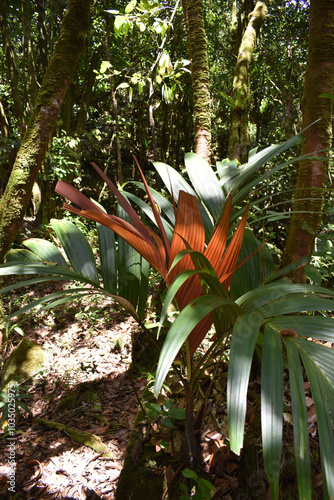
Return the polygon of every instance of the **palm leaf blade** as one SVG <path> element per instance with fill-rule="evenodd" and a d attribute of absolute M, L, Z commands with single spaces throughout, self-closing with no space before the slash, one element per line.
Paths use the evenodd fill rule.
<path fill-rule="evenodd" d="M 279 333 L 274 329 L 267 325 L 264 335 L 261 375 L 261 418 L 263 449 L 265 469 L 269 478 L 270 488 L 273 500 L 277 500 L 279 487 L 279 477 L 280 461 L 282 450 L 283 412 L 283 361 L 282 342 Z"/>
<path fill-rule="evenodd" d="M 306 406 L 304 392 L 304 383 L 300 359 L 297 348 L 289 337 L 284 339 L 287 351 L 289 370 L 289 375 L 291 396 L 293 419 L 294 442 L 297 474 L 299 497 L 306 500 L 311 500 L 311 475 L 308 432 Z"/>
<path fill-rule="evenodd" d="M 228 415 L 229 435 L 231 450 L 238 455 L 243 445 L 244 430 L 246 411 L 247 391 L 253 355 L 257 338 L 262 321 L 262 316 L 257 313 L 239 315 L 236 321 L 233 330 L 230 351 L 230 358 L 228 370 L 227 393 L 227 405 Z"/>
<path fill-rule="evenodd" d="M 86 276 L 97 284 L 99 281 L 94 256 L 91 247 L 83 234 L 79 229 L 79 228 L 72 223 L 66 220 L 61 220 L 51 219 L 51 225 L 59 239 L 74 270 L 83 275 Z"/>

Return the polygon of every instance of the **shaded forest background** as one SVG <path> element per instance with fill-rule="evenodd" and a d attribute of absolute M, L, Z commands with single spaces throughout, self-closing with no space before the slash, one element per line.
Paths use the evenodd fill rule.
<path fill-rule="evenodd" d="M 170 20 L 174 6 L 161 3 L 96 2 L 92 7 L 91 25 L 82 54 L 60 110 L 48 149 L 37 179 L 42 196 L 38 216 L 39 221 L 45 224 L 55 215 L 58 204 L 53 190 L 58 179 L 73 182 L 95 199 L 103 199 L 102 187 L 89 164 L 93 160 L 113 178 L 123 182 L 135 176 L 132 154 L 136 156 L 145 173 L 152 175 L 149 161 L 160 160 L 182 170 L 184 153 L 192 150 L 194 142 L 192 88 L 186 31 L 180 4 L 171 25 Z M 301 129 L 301 104 L 308 46 L 308 2 L 273 1 L 268 5 L 266 18 L 257 38 L 249 73 L 249 96 L 243 101 L 239 94 L 240 108 L 246 108 L 249 116 L 249 149 L 286 140 Z M 55 46 L 66 7 L 66 2 L 2 2 L 1 95 L 0 119 L 1 133 L 1 194 L 3 192 L 32 112 L 37 94 Z M 210 73 L 212 162 L 227 158 L 231 126 L 231 112 L 238 106 L 233 97 L 233 80 L 239 47 L 255 2 L 209 2 L 205 3 L 204 14 Z M 268 193 L 275 191 L 279 202 L 290 202 L 291 194 L 283 199 L 279 192 L 295 186 L 296 171 L 294 167 L 268 185 Z M 242 156 L 247 159 L 247 150 Z M 157 55 L 161 56 L 156 65 Z"/>
<path fill-rule="evenodd" d="M 131 339 L 133 362 L 142 343 L 151 342 L 144 319 L 149 303 L 165 337 L 162 346 L 155 341 L 156 362 L 159 358 L 154 393 L 158 397 L 164 380 L 179 351 L 184 356 L 180 367 L 172 366 L 184 388 L 184 464 L 195 468 L 199 456 L 199 441 L 195 438 L 197 419 L 194 419 L 194 387 L 200 386 L 201 374 L 213 352 L 227 354 L 227 408 L 231 451 L 238 454 L 243 445 L 248 378 L 256 379 L 261 364 L 261 381 L 263 456 L 273 498 L 279 498 L 279 471 L 271 471 L 273 462 L 278 464 L 282 450 L 284 371 L 288 365 L 294 413 L 299 496 L 312 495 L 301 440 L 308 441 L 304 377 L 308 373 L 320 428 L 324 493 L 334 491 L 332 453 L 333 377 L 332 366 L 333 327 L 333 230 L 334 228 L 332 200 L 332 101 L 334 83 L 334 1 L 179 0 L 168 5 L 167 2 L 70 0 L 3 1 L 0 7 L 0 261 L 12 245 L 0 274 L 47 274 L 49 278 L 83 283 L 78 296 L 66 289 L 47 300 L 59 299 L 46 308 L 97 293 L 110 297 L 137 320 L 142 337 Z M 36 217 L 38 234 L 50 239 L 51 226 L 62 246 L 64 256 L 49 241 L 30 240 L 27 253 L 17 249 L 29 231 L 17 238 L 23 218 Z M 76 205 L 65 208 L 98 223 L 93 250 L 63 207 L 63 196 Z M 216 331 L 209 350 L 198 356 L 198 350 L 213 322 Z M 161 162 L 173 166 L 180 175 L 169 191 L 168 175 L 178 175 Z M 181 311 L 176 318 L 169 316 L 167 297 Z M 139 180 L 155 189 L 152 197 L 148 187 L 143 202 L 134 196 L 143 196 Z M 106 216 L 88 197 L 102 204 L 110 215 L 117 210 L 118 218 Z M 190 253 L 170 271 L 179 250 Z M 198 199 L 181 189 L 192 184 Z M 134 211 L 124 199 L 122 193 L 138 205 Z M 16 290 L 16 284 L 2 289 L 1 293 Z M 165 179 L 158 165 L 169 171 Z M 83 233 L 90 234 L 82 223 L 78 223 Z M 29 284 L 43 283 L 34 277 Z M 139 220 L 138 207 L 145 212 Z"/>

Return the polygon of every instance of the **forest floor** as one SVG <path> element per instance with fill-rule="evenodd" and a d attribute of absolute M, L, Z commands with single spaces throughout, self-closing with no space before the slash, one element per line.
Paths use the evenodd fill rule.
<path fill-rule="evenodd" d="M 100 310 L 93 313 L 88 309 L 77 312 L 74 306 L 40 318 L 35 317 L 31 328 L 26 322 L 22 327 L 27 338 L 38 343 L 48 353 L 48 363 L 34 380 L 25 382 L 20 389 L 31 396 L 24 399 L 32 414 L 22 411 L 16 420 L 15 458 L 17 462 L 16 475 L 16 497 L 8 492 L 10 468 L 6 464 L 9 457 L 9 441 L 4 429 L 0 429 L 0 455 L 4 460 L 0 460 L 0 498 L 37 498 L 41 499 L 64 498 L 72 499 L 91 498 L 113 499 L 130 434 L 138 408 L 136 393 L 140 396 L 147 380 L 130 380 L 127 374 L 131 361 L 131 332 L 137 327 L 132 319 L 120 312 L 113 310 L 108 315 L 109 307 L 100 303 Z M 67 432 L 66 427 L 90 433 L 101 439 L 110 452 L 107 458 L 103 452 L 98 452 L 73 440 Z M 48 429 L 35 422 L 35 417 L 62 424 L 64 430 Z M 11 346 L 17 345 L 22 337 L 13 331 L 10 335 L 6 356 L 10 354 Z"/>
<path fill-rule="evenodd" d="M 147 383 L 145 376 L 130 380 L 128 373 L 131 361 L 131 335 L 138 328 L 132 319 L 106 304 L 100 303 L 99 308 L 83 305 L 80 311 L 75 303 L 66 310 L 62 309 L 43 317 L 31 316 L 32 325 L 27 328 L 27 321 L 23 326 L 25 337 L 36 342 L 49 354 L 48 364 L 34 380 L 26 382 L 21 389 L 32 397 L 24 399 L 32 414 L 23 411 L 17 417 L 16 426 L 15 457 L 17 462 L 15 496 L 8 491 L 10 469 L 6 463 L 9 457 L 8 436 L 0 429 L 0 456 L 4 458 L 0 468 L 0 498 L 46 499 L 99 499 L 114 500 L 118 479 L 121 472 L 130 435 L 138 409 L 138 400 Z M 205 470 L 211 474 L 217 490 L 214 499 L 235 499 L 270 498 L 260 453 L 257 467 L 252 463 L 253 475 L 248 473 L 247 482 L 255 495 L 249 495 L 240 492 L 238 480 L 238 468 L 245 467 L 236 456 L 229 451 L 225 437 L 227 433 L 225 395 L 226 377 L 217 377 L 213 387 L 213 396 L 209 402 L 209 414 L 202 432 L 202 447 Z M 91 433 L 106 445 L 109 456 L 76 442 L 69 434 L 68 428 Z M 247 429 L 252 434 L 252 425 L 260 408 L 258 402 L 251 406 L 247 414 Z M 48 429 L 36 422 L 35 417 L 62 424 L 62 430 Z M 321 498 L 321 473 L 316 465 L 315 478 L 319 485 L 317 498 Z M 17 345 L 21 338 L 17 333 L 11 333 L 9 345 Z M 260 385 L 254 382 L 252 389 L 255 399 L 259 396 Z M 318 448 L 316 433 L 310 434 L 312 448 Z M 288 449 L 291 444 L 291 431 L 285 444 Z M 311 418 L 313 402 L 310 398 L 309 402 Z M 282 495 L 283 499 L 297 497 Z"/>
<path fill-rule="evenodd" d="M 138 402 L 147 384 L 147 374 L 130 375 L 132 337 L 138 330 L 136 323 L 108 301 L 91 299 L 83 303 L 75 303 L 42 314 L 28 313 L 21 325 L 25 338 L 35 341 L 48 354 L 48 361 L 38 375 L 20 386 L 20 390 L 31 397 L 23 399 L 32 413 L 22 412 L 16 416 L 15 455 L 16 462 L 15 495 L 8 490 L 11 468 L 7 465 L 10 454 L 10 442 L 5 425 L 0 426 L 0 499 L 66 499 L 71 500 L 94 499 L 113 500 L 138 409 Z M 260 383 L 256 376 L 250 385 L 249 402 L 246 418 L 246 442 L 241 459 L 230 451 L 227 438 L 226 391 L 227 365 L 214 361 L 208 366 L 195 401 L 195 411 L 199 412 L 205 399 L 206 413 L 201 430 L 201 445 L 204 475 L 214 483 L 216 490 L 213 500 L 270 499 L 269 486 L 263 468 L 260 422 Z M 288 473 L 281 485 L 283 499 L 298 499 L 293 453 L 293 437 L 289 408 L 288 383 L 286 383 L 284 438 L 282 470 Z M 320 469 L 314 404 L 306 381 L 305 388 L 310 430 L 309 434 L 312 453 L 312 472 L 315 498 L 322 498 Z M 22 301 L 31 298 L 33 292 L 26 289 L 13 293 L 6 305 L 14 310 L 22 306 Z M 22 338 L 13 328 L 9 334 L 4 354 L 6 359 Z M 73 439 L 73 430 L 89 433 L 94 436 L 94 447 L 86 446 Z M 157 472 L 167 480 L 177 472 L 169 467 Z M 44 288 L 39 294 L 54 291 L 54 287 L 49 290 Z M 161 500 L 159 497 L 146 500 Z M 54 423 L 58 428 L 50 428 Z M 44 419 L 44 423 L 35 419 Z"/>

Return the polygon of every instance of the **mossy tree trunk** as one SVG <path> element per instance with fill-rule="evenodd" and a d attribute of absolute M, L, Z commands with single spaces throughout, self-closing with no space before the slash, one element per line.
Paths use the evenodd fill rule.
<path fill-rule="evenodd" d="M 310 6 L 309 37 L 309 47 L 302 102 L 302 111 L 303 129 L 310 127 L 304 132 L 305 138 L 302 147 L 301 155 L 319 156 L 316 152 L 331 147 L 332 131 L 332 101 L 327 98 L 320 97 L 321 94 L 333 92 L 334 78 L 334 0 L 311 0 Z M 327 178 L 327 172 L 328 164 L 327 160 L 304 160 L 299 165 L 298 176 L 293 209 L 293 214 L 283 259 L 283 266 L 312 254 L 316 233 L 323 215 L 324 205 L 324 189 Z M 293 279 L 300 282 L 306 281 L 303 267 Z M 320 155 L 326 156 L 327 152 Z"/>
<path fill-rule="evenodd" d="M 2 41 L 4 49 L 5 59 L 8 70 L 8 73 L 10 82 L 11 96 L 13 100 L 13 106 L 15 115 L 17 119 L 21 137 L 23 137 L 25 130 L 24 114 L 23 110 L 22 97 L 19 88 L 19 74 L 16 62 L 13 48 L 11 44 L 11 40 L 7 25 L 5 3 L 3 0 L 0 4 L 0 27 L 2 35 Z"/>
<path fill-rule="evenodd" d="M 231 159 L 236 159 L 241 163 L 246 160 L 250 145 L 248 119 L 249 100 L 250 96 L 249 71 L 253 55 L 256 39 L 265 20 L 267 9 L 265 3 L 258 1 L 250 17 L 247 27 L 243 35 L 239 49 L 238 54 L 237 62 L 234 73 L 233 88 L 233 97 L 234 105 L 231 116 L 232 120 L 228 150 L 228 157 Z"/>
<path fill-rule="evenodd" d="M 73 76 L 77 62 L 84 46 L 85 37 L 90 25 L 90 12 L 91 0 L 69 0 L 67 11 L 62 24 L 61 31 L 53 56 L 50 61 L 38 94 L 33 112 L 16 158 L 10 177 L 0 204 L 0 260 L 3 261 L 5 255 L 18 232 L 28 204 L 36 177 L 47 150 L 60 108 L 70 81 Z"/>
<path fill-rule="evenodd" d="M 190 54 L 191 64 L 193 96 L 194 122 L 194 151 L 210 162 L 211 152 L 211 100 L 209 87 L 210 83 L 206 36 L 204 22 L 204 15 L 203 0 L 183 0 L 183 6 L 184 14 L 187 30 L 188 46 Z"/>

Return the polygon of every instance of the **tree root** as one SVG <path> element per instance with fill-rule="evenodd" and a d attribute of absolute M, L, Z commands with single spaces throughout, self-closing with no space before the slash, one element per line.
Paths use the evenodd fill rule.
<path fill-rule="evenodd" d="M 39 418 L 34 418 L 33 420 L 34 422 L 50 429 L 55 429 L 63 432 L 69 436 L 75 441 L 88 447 L 89 447 L 98 453 L 102 453 L 106 457 L 111 456 L 111 453 L 107 446 L 102 442 L 101 438 L 96 435 L 74 429 L 60 423 Z"/>

